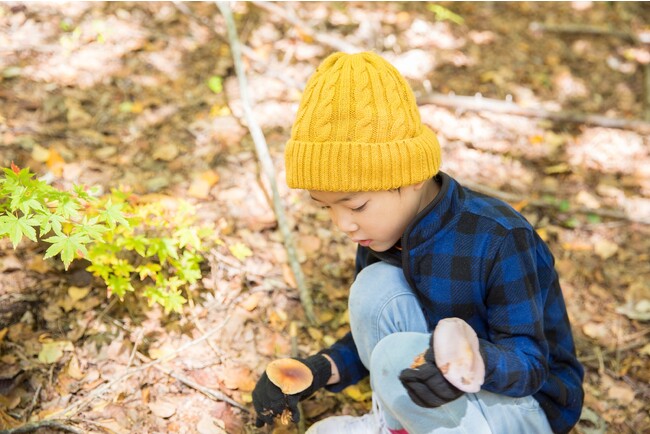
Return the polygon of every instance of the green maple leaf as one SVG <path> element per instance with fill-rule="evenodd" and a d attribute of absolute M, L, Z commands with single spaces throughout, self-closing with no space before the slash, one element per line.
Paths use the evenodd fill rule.
<path fill-rule="evenodd" d="M 174 289 L 165 294 L 162 302 L 166 315 L 172 311 L 182 313 L 182 306 L 185 304 L 186 300 L 181 294 L 181 291 L 177 289 Z"/>
<path fill-rule="evenodd" d="M 78 233 L 69 235 L 58 234 L 44 240 L 52 244 L 47 250 L 44 256 L 44 259 L 60 254 L 66 270 L 76 255 L 83 257 L 88 254 L 85 244 L 91 241 L 86 235 Z"/>
<path fill-rule="evenodd" d="M 130 279 L 128 278 L 111 275 L 106 282 L 107 286 L 111 293 L 116 295 L 122 300 L 127 291 L 134 291 L 134 289 L 130 282 Z"/>
<path fill-rule="evenodd" d="M 100 240 L 102 239 L 103 235 L 108 229 L 104 226 L 97 223 L 99 218 L 95 217 L 89 219 L 85 215 L 79 227 L 79 232 L 84 234 L 90 237 L 91 239 Z"/>
<path fill-rule="evenodd" d="M 250 248 L 244 244 L 239 242 L 229 246 L 230 253 L 234 256 L 239 260 L 243 262 L 246 258 L 252 256 L 252 252 Z"/>
<path fill-rule="evenodd" d="M 132 236 L 124 239 L 123 246 L 125 248 L 128 250 L 134 250 L 141 256 L 146 257 L 146 249 L 148 242 L 147 238 L 141 234 L 137 236 Z"/>
<path fill-rule="evenodd" d="M 114 229 L 117 223 L 119 223 L 129 228 L 129 223 L 125 218 L 122 212 L 123 204 L 112 204 L 112 201 L 109 199 L 106 204 L 105 210 L 100 213 L 100 217 L 104 219 L 108 224 L 111 229 Z"/>
<path fill-rule="evenodd" d="M 10 213 L 5 215 L 0 216 L 0 235 L 8 234 L 15 250 L 23 236 L 24 236 L 35 242 L 37 241 L 36 232 L 33 226 L 38 226 L 39 224 L 38 220 L 32 215 L 17 217 Z"/>
<path fill-rule="evenodd" d="M 162 267 L 158 264 L 150 262 L 145 264 L 138 266 L 135 271 L 139 274 L 140 280 L 144 280 L 145 278 L 150 277 L 155 280 L 158 273 L 161 271 Z"/>
<path fill-rule="evenodd" d="M 39 223 L 41 236 L 48 234 L 52 230 L 58 234 L 62 234 L 62 224 L 67 221 L 65 218 L 57 214 L 49 213 L 41 214 L 35 217 Z"/>
<path fill-rule="evenodd" d="M 58 204 L 56 213 L 62 216 L 67 219 L 69 219 L 72 217 L 76 217 L 79 213 L 80 205 L 69 196 L 62 196 L 59 200 L 59 204 Z"/>

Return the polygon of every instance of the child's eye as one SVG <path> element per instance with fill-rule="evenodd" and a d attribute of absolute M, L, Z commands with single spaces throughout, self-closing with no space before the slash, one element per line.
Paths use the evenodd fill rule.
<path fill-rule="evenodd" d="M 352 211 L 355 212 L 360 212 L 364 210 L 368 202 L 367 202 L 362 205 L 356 208 L 353 208 Z"/>

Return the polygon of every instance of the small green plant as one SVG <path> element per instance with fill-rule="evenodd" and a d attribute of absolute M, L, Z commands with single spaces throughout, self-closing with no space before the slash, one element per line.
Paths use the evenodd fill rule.
<path fill-rule="evenodd" d="M 461 25 L 464 23 L 464 19 L 460 15 L 456 14 L 443 6 L 436 4 L 427 4 L 427 9 L 434 13 L 437 21 L 450 21 L 456 24 Z"/>
<path fill-rule="evenodd" d="M 12 167 L 4 169 L 5 178 L 0 180 L 0 238 L 9 237 L 15 249 L 23 238 L 50 244 L 43 257 L 49 258 L 59 255 L 66 269 L 75 258 L 86 258 L 91 264 L 87 269 L 104 280 L 110 295 L 123 299 L 127 292 L 134 292 L 147 298 L 150 304 L 157 303 L 163 306 L 166 312 L 175 311 L 180 312 L 187 299 L 181 294 L 202 277 L 199 265 L 202 261 L 207 242 L 214 233 L 213 228 L 196 226 L 193 206 L 185 201 L 149 202 L 139 200 L 128 192 L 117 190 L 98 198 L 83 186 L 75 186 L 73 192 L 61 191 L 36 178 L 28 169 L 20 169 L 12 163 Z"/>

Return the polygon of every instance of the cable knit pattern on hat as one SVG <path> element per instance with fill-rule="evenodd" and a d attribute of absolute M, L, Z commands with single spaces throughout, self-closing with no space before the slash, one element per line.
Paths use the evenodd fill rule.
<path fill-rule="evenodd" d="M 437 173 L 440 166 L 440 148 L 436 137 L 431 129 L 422 124 L 415 98 L 409 85 L 397 70 L 379 55 L 369 52 L 355 54 L 335 53 L 325 59 L 310 78 L 305 89 L 285 152 L 287 182 L 290 187 L 326 191 L 368 191 L 387 190 L 424 181 Z"/>

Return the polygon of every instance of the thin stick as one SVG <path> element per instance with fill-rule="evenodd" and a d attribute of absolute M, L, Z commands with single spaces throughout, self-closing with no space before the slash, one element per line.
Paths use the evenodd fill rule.
<path fill-rule="evenodd" d="M 210 398 L 226 402 L 231 405 L 238 408 L 243 411 L 248 413 L 250 411 L 241 404 L 235 401 L 226 395 L 219 391 L 208 388 L 197 383 L 184 376 L 181 375 L 159 365 L 150 366 L 168 375 L 192 388 L 196 389 Z M 138 352 L 137 356 L 142 362 L 151 363 L 151 359 Z"/>
<path fill-rule="evenodd" d="M 0 434 L 20 434 L 33 432 L 38 430 L 42 428 L 51 428 L 73 433 L 78 434 L 84 434 L 87 432 L 70 425 L 68 425 L 60 421 L 47 419 L 41 421 L 27 424 L 14 428 L 0 431 Z"/>
<path fill-rule="evenodd" d="M 636 44 L 642 41 L 634 34 L 622 31 L 599 27 L 580 25 L 573 24 L 557 25 L 549 25 L 536 22 L 532 22 L 529 27 L 532 32 L 539 32 L 558 33 L 582 35 L 603 36 L 611 36 Z"/>
<path fill-rule="evenodd" d="M 242 104 L 245 118 L 255 145 L 256 153 L 271 187 L 273 198 L 273 205 L 280 230 L 282 234 L 290 265 L 296 280 L 301 301 L 307 318 L 310 323 L 315 324 L 316 320 L 313 310 L 313 302 L 309 291 L 306 285 L 303 273 L 297 255 L 293 239 L 281 201 L 277 186 L 275 172 L 263 132 L 255 120 L 250 101 L 246 76 L 242 65 L 240 44 L 231 10 L 228 3 L 219 1 L 217 5 L 225 19 L 227 25 L 229 40 L 237 77 L 238 76 Z"/>
<path fill-rule="evenodd" d="M 123 381 L 133 375 L 150 367 L 168 360 L 174 357 L 178 354 L 203 341 L 220 331 L 230 318 L 228 316 L 226 319 L 202 336 L 181 346 L 176 350 L 160 358 L 140 366 L 130 369 L 114 379 L 96 389 L 83 399 L 72 404 L 64 409 L 49 415 L 43 420 L 53 420 L 60 416 L 65 416 L 70 417 L 80 411 L 106 391 L 110 389 L 113 385 Z"/>
<path fill-rule="evenodd" d="M 253 1 L 252 3 L 270 13 L 274 16 L 278 16 L 293 25 L 300 28 L 300 31 L 304 34 L 309 36 L 319 43 L 330 47 L 338 51 L 352 53 L 364 51 L 364 50 L 345 41 L 327 34 L 322 34 L 315 31 L 312 26 L 305 23 L 295 16 L 293 12 L 277 5 L 271 2 L 257 1 Z"/>
<path fill-rule="evenodd" d="M 540 208 L 556 208 L 556 205 L 540 200 L 536 200 L 516 194 L 504 192 L 484 185 L 475 183 L 465 180 L 458 180 L 461 184 L 478 192 L 512 203 L 516 203 L 525 200 L 527 201 L 527 205 Z M 597 209 L 582 207 L 578 207 L 568 210 L 572 213 L 585 214 L 592 214 L 604 217 L 634 222 L 643 224 L 650 225 L 650 220 L 646 218 L 629 215 L 622 211 L 609 209 Z"/>
<path fill-rule="evenodd" d="M 551 111 L 540 108 L 533 108 L 521 107 L 517 103 L 481 97 L 448 95 L 434 93 L 417 97 L 418 105 L 431 104 L 451 108 L 473 111 L 484 111 L 529 117 L 549 119 L 553 121 L 593 125 L 611 128 L 634 130 L 641 133 L 650 133 L 650 122 L 637 119 L 621 119 L 597 115 L 560 111 Z"/>

